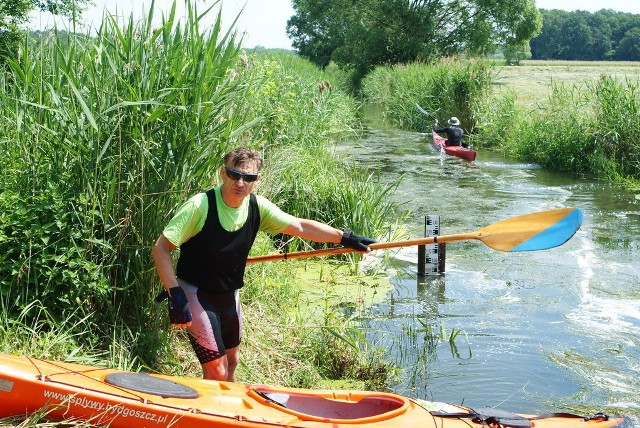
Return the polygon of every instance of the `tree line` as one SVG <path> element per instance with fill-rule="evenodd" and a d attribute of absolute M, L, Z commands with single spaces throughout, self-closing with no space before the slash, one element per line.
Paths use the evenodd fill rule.
<path fill-rule="evenodd" d="M 543 23 L 541 33 L 533 38 L 530 43 L 532 59 L 549 60 L 573 60 L 594 61 L 599 60 L 640 61 L 640 15 L 613 11 L 609 9 L 603 9 L 593 13 L 581 10 L 570 12 L 555 9 L 551 10 L 541 9 Z"/>
<path fill-rule="evenodd" d="M 533 0 L 292 0 L 294 14 L 287 23 L 287 33 L 298 53 L 323 69 L 331 62 L 351 72 L 354 89 L 358 87 L 362 79 L 377 66 L 436 61 L 440 58 L 457 56 L 482 57 L 501 49 L 506 57 L 520 59 L 529 56 L 529 41 L 539 33 L 542 24 L 540 14 Z"/>

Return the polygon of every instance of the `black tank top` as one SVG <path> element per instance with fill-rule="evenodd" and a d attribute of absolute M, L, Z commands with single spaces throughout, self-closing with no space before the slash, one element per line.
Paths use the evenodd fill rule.
<path fill-rule="evenodd" d="M 259 229 L 260 217 L 257 200 L 254 194 L 250 194 L 248 218 L 245 223 L 239 230 L 232 232 L 225 230 L 220 223 L 217 210 L 215 190 L 211 189 L 206 194 L 208 201 L 208 211 L 204 226 L 200 232 L 181 245 L 180 254 L 177 265 L 177 276 L 191 284 L 213 293 L 227 293 L 240 288 L 244 285 L 244 275 L 247 259 L 252 245 Z"/>

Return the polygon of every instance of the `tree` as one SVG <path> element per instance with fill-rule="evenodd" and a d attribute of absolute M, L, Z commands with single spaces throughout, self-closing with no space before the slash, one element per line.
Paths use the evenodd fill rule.
<path fill-rule="evenodd" d="M 505 47 L 503 52 L 505 61 L 508 65 L 519 65 L 520 61 L 531 58 L 531 52 L 529 44 L 530 43 L 524 42 L 519 45 L 509 44 Z"/>
<path fill-rule="evenodd" d="M 562 31 L 564 23 L 569 15 L 569 12 L 558 10 L 546 11 L 548 10 L 541 10 L 543 21 L 542 29 L 539 35 L 530 41 L 530 45 L 533 59 L 550 59 L 559 58 L 565 48 Z"/>
<path fill-rule="evenodd" d="M 587 17 L 587 21 L 591 27 L 592 39 L 591 52 L 589 56 L 589 60 L 596 60 L 609 59 L 612 53 L 612 29 L 608 18 L 603 13 L 595 13 Z"/>
<path fill-rule="evenodd" d="M 29 12 L 36 9 L 72 18 L 76 16 L 81 12 L 84 5 L 91 2 L 91 0 L 0 0 L 0 57 L 3 58 L 7 56 L 12 57 L 17 56 L 17 47 L 22 34 L 20 26 L 27 21 Z M 5 62 L 1 58 L 0 62 Z"/>
<path fill-rule="evenodd" d="M 628 33 L 633 29 L 640 28 L 640 15 L 613 11 L 609 9 L 603 9 L 594 13 L 583 11 L 568 12 L 555 10 L 541 10 L 543 18 L 543 25 L 540 34 L 530 42 L 533 59 L 599 60 L 607 60 L 614 59 L 618 60 L 638 58 L 632 54 L 636 42 L 634 32 Z M 624 47 L 619 46 L 624 43 Z"/>
<path fill-rule="evenodd" d="M 636 27 L 627 31 L 615 51 L 614 58 L 618 60 L 631 61 L 640 61 L 640 27 Z"/>
<path fill-rule="evenodd" d="M 404 63 L 460 54 L 481 55 L 495 51 L 499 47 L 511 46 L 516 51 L 539 32 L 542 23 L 540 14 L 533 0 L 293 0 L 294 16 L 287 22 L 287 32 L 298 52 L 323 68 L 332 61 L 341 66 L 353 70 L 356 82 L 377 65 Z"/>
<path fill-rule="evenodd" d="M 564 51 L 564 54 L 559 58 L 566 60 L 587 60 L 593 43 L 591 27 L 589 26 L 584 17 L 574 13 L 565 24 L 563 31 L 565 39 L 571 48 Z"/>

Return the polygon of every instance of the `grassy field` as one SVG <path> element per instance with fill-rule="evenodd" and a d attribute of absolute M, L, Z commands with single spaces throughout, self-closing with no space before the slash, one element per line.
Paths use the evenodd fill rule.
<path fill-rule="evenodd" d="M 599 79 L 603 75 L 612 76 L 619 80 L 629 79 L 640 83 L 640 62 L 596 62 L 574 61 L 531 61 L 524 61 L 518 66 L 502 66 L 497 68 L 498 72 L 493 84 L 497 91 L 512 89 L 517 95 L 517 101 L 520 105 L 534 107 L 539 103 L 543 103 L 547 98 L 553 83 L 566 85 L 581 84 Z"/>

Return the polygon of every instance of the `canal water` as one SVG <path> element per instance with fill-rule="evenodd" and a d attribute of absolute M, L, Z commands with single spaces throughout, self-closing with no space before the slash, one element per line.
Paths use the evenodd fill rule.
<path fill-rule="evenodd" d="M 395 288 L 382 303 L 374 305 L 362 320 L 372 344 L 389 350 L 389 355 L 401 369 L 393 391 L 418 398 L 532 413 L 567 411 L 588 414 L 601 410 L 628 417 L 628 426 L 640 426 L 640 197 L 620 186 L 591 179 L 581 179 L 546 171 L 534 164 L 521 163 L 481 150 L 473 163 L 439 153 L 431 145 L 431 135 L 401 131 L 370 120 L 371 127 L 362 139 L 343 143 L 336 147 L 362 166 L 379 175 L 382 182 L 402 181 L 392 197 L 412 213 L 406 223 L 412 238 L 423 237 L 425 215 L 440 215 L 440 235 L 472 232 L 509 217 L 563 207 L 578 207 L 584 211 L 583 224 L 574 237 L 562 246 L 544 251 L 510 253 L 493 250 L 479 241 L 447 243 L 445 273 L 437 276 L 417 275 L 417 247 L 392 250 L 395 262 L 391 280 Z"/>

